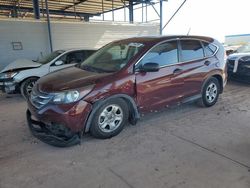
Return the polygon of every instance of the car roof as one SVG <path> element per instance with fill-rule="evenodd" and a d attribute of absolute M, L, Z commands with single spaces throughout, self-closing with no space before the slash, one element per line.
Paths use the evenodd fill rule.
<path fill-rule="evenodd" d="M 97 49 L 93 49 L 83 48 L 68 48 L 64 49 L 58 49 L 54 51 L 62 51 L 66 52 L 77 51 L 82 50 L 80 51 L 84 50 L 97 51 Z"/>
<path fill-rule="evenodd" d="M 167 40 L 176 39 L 193 39 L 202 40 L 210 42 L 214 42 L 212 41 L 216 40 L 210 37 L 205 36 L 189 35 L 167 35 L 163 36 L 153 36 L 139 37 L 135 37 L 121 40 L 117 40 L 116 42 L 123 41 L 130 42 L 147 43 L 156 43 Z"/>

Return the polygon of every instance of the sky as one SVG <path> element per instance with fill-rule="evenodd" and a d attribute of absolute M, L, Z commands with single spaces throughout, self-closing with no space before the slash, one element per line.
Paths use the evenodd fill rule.
<path fill-rule="evenodd" d="M 250 26 L 249 22 L 250 14 L 250 0 L 187 0 L 184 6 L 180 10 L 174 18 L 164 30 L 162 34 L 187 34 L 190 29 L 189 35 L 204 35 L 213 37 L 217 39 L 221 42 L 224 42 L 224 38 L 226 35 L 243 34 L 250 34 Z M 184 0 L 169 0 L 163 3 L 163 26 L 166 23 L 183 1 Z M 115 17 L 115 21 L 124 21 L 124 10 L 119 10 L 114 13 Z M 142 22 L 142 16 L 141 9 L 134 10 L 134 16 L 135 22 Z M 148 8 L 148 20 L 159 19 L 153 8 Z M 105 13 L 105 20 L 112 19 L 112 13 Z M 128 21 L 128 8 L 126 11 L 126 21 Z M 156 9 L 158 9 L 158 5 L 155 5 Z M 102 17 L 97 18 L 95 19 L 101 19 Z M 145 15 L 144 20 L 145 22 Z"/>

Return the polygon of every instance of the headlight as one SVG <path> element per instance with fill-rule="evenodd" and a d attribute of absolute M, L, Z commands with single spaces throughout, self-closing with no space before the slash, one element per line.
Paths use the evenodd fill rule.
<path fill-rule="evenodd" d="M 53 102 L 58 104 L 59 103 L 70 103 L 74 102 L 78 100 L 80 95 L 78 91 L 68 91 L 66 92 L 58 93 L 57 92 L 53 98 Z"/>
<path fill-rule="evenodd" d="M 90 85 L 92 86 L 85 87 L 82 89 L 81 90 L 83 91 L 78 92 L 80 91 L 75 90 L 62 92 L 60 93 L 54 93 L 54 96 L 52 102 L 56 104 L 66 104 L 78 101 L 79 100 L 88 94 L 93 89 L 94 85 Z"/>
<path fill-rule="evenodd" d="M 0 76 L 1 79 L 5 79 L 12 78 L 18 74 L 18 72 L 8 72 L 4 73 L 1 73 Z"/>

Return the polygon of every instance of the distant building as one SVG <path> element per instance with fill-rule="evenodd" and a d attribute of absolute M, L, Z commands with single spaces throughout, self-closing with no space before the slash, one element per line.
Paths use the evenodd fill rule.
<path fill-rule="evenodd" d="M 247 43 L 250 42 L 250 34 L 240 34 L 238 35 L 229 35 L 225 36 L 225 45 L 231 46 L 242 45 Z"/>

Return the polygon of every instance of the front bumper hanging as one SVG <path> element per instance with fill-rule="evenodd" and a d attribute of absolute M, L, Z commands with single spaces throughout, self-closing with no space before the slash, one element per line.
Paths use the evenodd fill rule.
<path fill-rule="evenodd" d="M 55 134 L 50 130 L 47 128 L 46 124 L 45 124 L 42 122 L 34 120 L 31 118 L 31 114 L 29 110 L 26 111 L 26 116 L 29 128 L 31 132 L 35 137 L 44 142 L 50 145 L 56 146 L 59 147 L 67 147 L 82 143 L 81 142 L 81 138 L 80 133 L 76 133 L 71 136 L 61 135 L 60 136 Z"/>
<path fill-rule="evenodd" d="M 5 93 L 11 94 L 12 93 L 17 93 L 19 89 L 19 87 L 17 83 L 9 82 L 0 82 L 0 90 Z"/>

